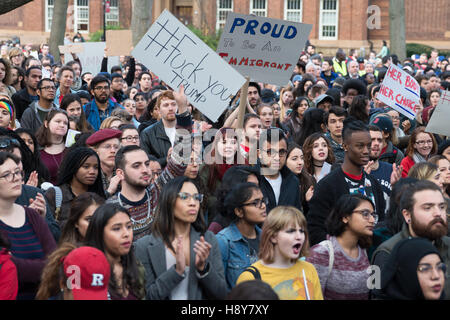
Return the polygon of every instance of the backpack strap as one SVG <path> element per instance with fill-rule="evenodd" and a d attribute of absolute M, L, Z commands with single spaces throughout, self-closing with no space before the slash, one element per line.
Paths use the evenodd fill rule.
<path fill-rule="evenodd" d="M 59 215 L 60 214 L 63 197 L 61 188 L 57 186 L 53 186 L 53 188 L 55 192 L 55 220 L 58 221 Z"/>
<path fill-rule="evenodd" d="M 328 273 L 328 277 L 330 276 L 334 263 L 334 249 L 331 240 L 325 240 L 321 242 L 322 245 L 326 247 L 329 254 L 329 258 Z"/>
<path fill-rule="evenodd" d="M 249 272 L 253 275 L 256 280 L 261 280 L 261 275 L 259 271 L 256 267 L 252 266 L 250 266 L 243 271 L 244 272 Z"/>

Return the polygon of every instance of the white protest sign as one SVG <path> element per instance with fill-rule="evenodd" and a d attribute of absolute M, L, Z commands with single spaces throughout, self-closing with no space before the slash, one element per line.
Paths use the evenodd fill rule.
<path fill-rule="evenodd" d="M 201 40 L 168 11 L 164 10 L 133 50 L 132 55 L 176 91 L 183 84 L 188 101 L 208 118 L 215 122 L 227 107 L 231 96 L 235 95 L 245 81 L 244 77 L 231 67 Z"/>
<path fill-rule="evenodd" d="M 378 92 L 377 99 L 406 116 L 410 119 L 414 119 L 416 117 L 417 109 L 420 105 L 420 87 L 418 83 L 414 78 L 397 66 L 391 64 L 380 87 L 380 91 Z"/>
<path fill-rule="evenodd" d="M 104 56 L 104 50 L 106 46 L 106 42 L 85 42 L 81 43 L 77 43 L 76 46 L 81 45 L 84 49 L 82 53 L 76 53 L 81 62 L 82 66 L 82 73 L 91 72 L 95 76 L 100 72 L 101 68 L 102 60 Z M 107 71 L 110 72 L 112 66 L 119 65 L 119 57 L 108 57 L 108 67 Z M 74 60 L 71 54 L 66 53 L 64 57 L 65 57 L 65 63 Z"/>
<path fill-rule="evenodd" d="M 78 134 L 82 134 L 80 133 L 82 132 L 70 129 L 69 129 L 67 133 L 65 145 L 68 148 L 72 146 L 76 142 L 75 139 Z"/>
<path fill-rule="evenodd" d="M 244 76 L 249 76 L 252 80 L 282 86 L 287 85 L 292 74 L 295 66 L 312 29 L 312 25 L 249 15 L 239 14 L 230 12 L 227 17 L 226 23 L 217 49 L 218 54 Z"/>
<path fill-rule="evenodd" d="M 450 116 L 450 91 L 443 91 L 440 100 L 435 108 L 426 128 L 426 132 L 444 135 L 448 137 L 450 136 L 450 128 L 449 124 Z"/>

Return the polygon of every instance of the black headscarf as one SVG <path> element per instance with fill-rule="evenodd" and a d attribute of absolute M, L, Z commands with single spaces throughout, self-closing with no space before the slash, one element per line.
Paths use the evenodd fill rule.
<path fill-rule="evenodd" d="M 443 260 L 439 252 L 433 244 L 428 239 L 422 238 L 411 238 L 403 240 L 396 244 L 384 268 L 381 273 L 381 283 L 382 291 L 387 299 L 410 300 L 424 300 L 424 298 L 417 274 L 417 268 L 420 261 L 423 257 L 429 254 L 437 254 L 443 262 Z M 442 300 L 445 296 L 444 290 L 441 297 Z"/>

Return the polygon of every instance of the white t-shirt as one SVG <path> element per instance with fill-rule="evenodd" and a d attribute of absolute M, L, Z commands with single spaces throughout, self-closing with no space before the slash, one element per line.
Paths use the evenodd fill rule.
<path fill-rule="evenodd" d="M 172 147 L 174 146 L 175 139 L 176 133 L 176 129 L 175 127 L 169 128 L 164 127 L 166 135 L 167 135 L 171 143 Z"/>
<path fill-rule="evenodd" d="M 279 173 L 277 178 L 273 179 L 270 179 L 265 176 L 265 178 L 270 184 L 273 190 L 275 196 L 276 204 L 278 205 L 279 198 L 281 189 L 282 179 L 282 175 Z"/>

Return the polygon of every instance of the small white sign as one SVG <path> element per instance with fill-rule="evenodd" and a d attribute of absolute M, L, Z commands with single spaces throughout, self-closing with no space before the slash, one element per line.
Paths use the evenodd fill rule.
<path fill-rule="evenodd" d="M 84 47 L 83 51 L 77 54 L 77 55 L 81 62 L 82 66 L 82 73 L 91 72 L 95 76 L 100 72 L 101 68 L 102 61 L 104 56 L 104 50 L 106 46 L 106 42 L 85 42 L 81 43 L 77 43 L 76 46 L 80 45 Z M 107 72 L 110 72 L 112 66 L 118 65 L 120 64 L 119 57 L 108 57 L 108 67 Z M 65 63 L 73 60 L 72 54 L 67 53 L 64 55 Z"/>
<path fill-rule="evenodd" d="M 68 149 L 70 147 L 76 142 L 75 139 L 78 134 L 82 134 L 80 133 L 82 132 L 70 129 L 69 129 L 67 133 L 65 145 Z"/>
<path fill-rule="evenodd" d="M 450 114 L 450 91 L 443 91 L 440 100 L 435 108 L 426 128 L 426 132 L 430 132 L 432 133 L 444 135 L 450 138 L 450 128 L 449 124 Z"/>

